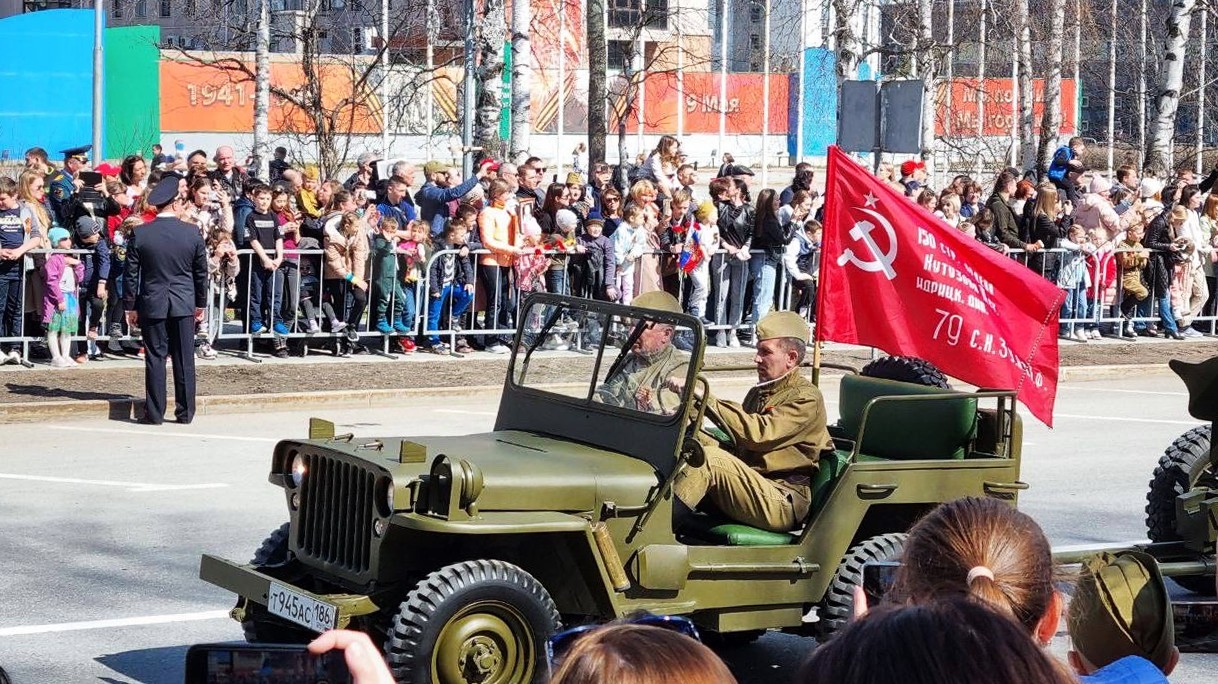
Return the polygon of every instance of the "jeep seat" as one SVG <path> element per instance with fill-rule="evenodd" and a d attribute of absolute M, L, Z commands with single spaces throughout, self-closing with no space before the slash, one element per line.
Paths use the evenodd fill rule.
<path fill-rule="evenodd" d="M 725 521 L 723 517 L 708 515 L 695 515 L 681 531 L 698 539 L 714 545 L 743 546 L 787 545 L 797 542 L 798 533 L 775 533 L 732 521 Z M 822 455 L 818 469 L 811 482 L 812 495 L 811 514 L 818 512 L 823 506 L 836 482 L 847 468 L 850 453 L 846 451 L 832 451 Z"/>
<path fill-rule="evenodd" d="M 932 459 L 963 459 L 977 429 L 977 401 L 971 397 L 938 401 L 897 401 L 876 403 L 869 412 L 863 443 L 859 449 L 861 455 L 897 460 Z M 948 394 L 953 391 L 903 382 L 856 375 L 842 376 L 839 395 L 840 418 L 835 431 L 848 440 L 856 440 L 862 425 L 864 408 L 871 399 L 884 396 L 918 396 Z"/>

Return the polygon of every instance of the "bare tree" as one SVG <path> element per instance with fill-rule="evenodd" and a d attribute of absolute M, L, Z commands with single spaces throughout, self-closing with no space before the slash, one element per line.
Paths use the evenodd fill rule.
<path fill-rule="evenodd" d="M 1020 153 L 1021 167 L 1026 170 L 1033 167 L 1037 147 L 1035 143 L 1033 118 L 1034 94 L 1031 51 L 1031 30 L 1029 18 L 1029 0 L 1015 0 L 1016 10 L 1016 24 L 1015 29 L 1018 33 L 1018 77 L 1019 93 L 1018 112 L 1021 146 Z"/>
<path fill-rule="evenodd" d="M 502 157 L 502 142 L 499 132 L 499 122 L 502 110 L 501 99 L 505 43 L 507 32 L 505 9 L 503 0 L 483 0 L 483 17 L 477 33 L 481 59 L 477 70 L 480 86 L 477 96 L 477 108 L 474 130 L 474 145 L 482 148 L 484 155 Z"/>
<path fill-rule="evenodd" d="M 605 0 L 588 0 L 586 12 L 586 33 L 589 74 L 588 99 L 588 160 L 590 164 L 606 160 L 606 141 L 608 134 L 607 110 L 608 102 L 607 74 L 608 68 L 608 54 L 605 13 Z"/>
<path fill-rule="evenodd" d="M 1050 16 L 1049 33 L 1046 48 L 1048 55 L 1048 73 L 1044 85 L 1044 105 L 1037 151 L 1037 168 L 1042 176 L 1048 169 L 1052 150 L 1057 140 L 1062 123 L 1061 94 L 1064 40 L 1065 0 L 1050 0 Z"/>
<path fill-rule="evenodd" d="M 1184 65 L 1187 38 L 1189 34 L 1191 15 L 1196 5 L 1196 0 L 1173 0 L 1166 24 L 1166 31 L 1163 44 L 1163 67 L 1160 73 L 1155 119 L 1152 123 L 1150 147 L 1147 151 L 1147 166 L 1165 174 L 1173 168 L 1176 119 L 1183 87 Z"/>

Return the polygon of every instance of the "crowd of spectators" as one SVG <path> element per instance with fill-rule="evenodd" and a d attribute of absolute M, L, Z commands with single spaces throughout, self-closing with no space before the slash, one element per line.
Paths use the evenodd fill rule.
<path fill-rule="evenodd" d="M 214 294 L 195 344 L 199 358 L 211 359 L 220 333 L 250 334 L 280 357 L 317 338 L 341 356 L 382 344 L 401 352 L 506 352 L 521 294 L 544 291 L 626 303 L 646 291 L 667 290 L 711 330 L 709 343 L 722 347 L 749 345 L 754 323 L 777 305 L 814 318 L 823 208 L 811 165 L 799 163 L 789 184 L 779 189 L 753 187 L 754 173 L 728 156 L 709 183 L 685 160 L 679 139 L 667 135 L 627 170 L 598 162 L 558 179 L 537 156 L 517 163 L 484 159 L 469 179 L 441 161 L 385 163 L 366 152 L 346 180 L 323 178 L 315 165 L 292 166 L 285 148 L 276 149 L 267 179 L 256 179 L 237 164 L 232 147 L 167 156 L 157 147 L 149 159 L 136 155 L 90 167 L 84 149 L 66 150 L 61 170 L 54 170 L 42 148 L 30 149 L 20 179 L 0 179 L 0 338 L 33 337 L 57 367 L 71 367 L 115 353 L 139 353 L 138 330 L 127 330 L 119 312 L 126 241 L 153 214 L 146 201 L 149 188 L 168 173 L 179 175 L 186 208 L 181 217 L 198 225 L 207 245 Z M 1123 165 L 1112 182 L 1081 167 L 1082 142 L 1075 140 L 1059 150 L 1045 182 L 1037 184 L 1012 168 L 998 172 L 987 198 L 981 183 L 961 174 L 935 192 L 920 162 L 880 166 L 879 177 L 950 225 L 1044 276 L 1065 291 L 1060 335 L 1070 340 L 1164 335 L 1178 339 L 1214 333 L 1218 196 L 1210 195 L 1218 170 L 1199 182 L 1185 169 L 1167 183 Z M 2 342 L 4 363 L 21 361 L 22 345 Z M 41 250 L 68 245 L 73 252 L 51 258 Z"/>

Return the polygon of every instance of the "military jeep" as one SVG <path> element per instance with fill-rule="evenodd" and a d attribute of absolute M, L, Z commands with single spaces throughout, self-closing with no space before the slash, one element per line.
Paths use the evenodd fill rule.
<path fill-rule="evenodd" d="M 813 506 L 797 531 L 782 534 L 755 529 L 703 511 L 674 528 L 672 481 L 679 469 L 704 457 L 695 432 L 710 428 L 700 398 L 711 390 L 703 365 L 704 329 L 694 317 L 551 295 L 534 295 L 523 305 L 494 431 L 461 437 L 360 437 L 336 434 L 332 423 L 313 419 L 308 439 L 282 441 L 274 448 L 268 480 L 282 490 L 290 520 L 270 535 L 248 565 L 204 555 L 200 577 L 239 595 L 233 613 L 250 641 L 301 641 L 332 627 L 365 630 L 381 645 L 399 682 L 526 683 L 546 677 L 545 639 L 561 626 L 612 620 L 638 611 L 687 616 L 718 643 L 746 642 L 771 629 L 823 637 L 846 622 L 864 561 L 894 559 L 912 522 L 938 503 L 966 496 L 991 496 L 1015 503 L 1019 489 L 1021 427 L 1012 392 L 963 392 L 846 372 L 840 379 L 839 420 L 831 429 L 838 450 L 823 456 L 813 483 Z M 607 399 L 645 329 L 672 325 L 679 363 L 668 396 L 632 405 Z M 542 371 L 552 348 L 580 349 L 581 374 L 555 384 Z"/>

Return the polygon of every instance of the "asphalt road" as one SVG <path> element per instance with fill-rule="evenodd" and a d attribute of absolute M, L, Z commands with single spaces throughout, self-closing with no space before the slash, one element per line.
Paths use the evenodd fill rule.
<path fill-rule="evenodd" d="M 200 552 L 210 552 L 234 559 L 247 560 L 264 536 L 287 519 L 283 499 L 266 480 L 271 445 L 279 438 L 305 434 L 310 413 L 263 413 L 254 408 L 242 414 L 199 417 L 191 427 L 167 424 L 158 428 L 106 421 L 0 426 L 0 562 L 0 662 L 18 684 L 97 682 L 180 683 L 185 650 L 191 643 L 240 639 L 240 628 L 226 617 L 233 597 L 196 579 Z M 1073 383 L 1060 388 L 1055 430 L 1026 422 L 1023 479 L 1033 487 L 1021 497 L 1021 507 L 1040 522 L 1055 545 L 1122 541 L 1142 538 L 1146 484 L 1158 456 L 1176 436 L 1197 423 L 1186 415 L 1183 385 L 1167 374 L 1148 377 Z M 458 434 L 489 429 L 497 406 L 496 394 L 446 401 L 417 399 L 396 409 L 326 411 L 327 417 L 362 436 L 381 434 Z M 771 633 L 756 644 L 724 655 L 742 682 L 783 682 L 807 653 L 812 641 Z M 1186 654 L 1172 680 L 1179 684 L 1218 681 L 1218 656 Z M 1068 646 L 1060 637 L 1052 648 L 1060 653 Z M 835 383 L 828 382 L 826 396 L 835 396 Z"/>

